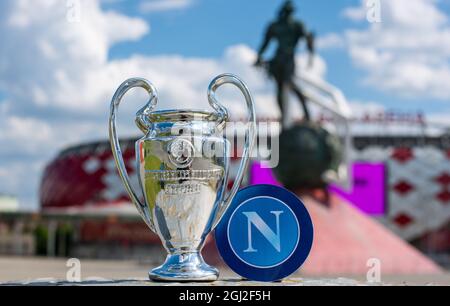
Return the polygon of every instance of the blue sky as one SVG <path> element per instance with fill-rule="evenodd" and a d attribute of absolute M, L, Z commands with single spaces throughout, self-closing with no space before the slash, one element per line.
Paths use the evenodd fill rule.
<path fill-rule="evenodd" d="M 231 0 L 227 1 L 221 0 L 197 0 L 191 7 L 181 10 L 141 14 L 138 5 L 139 1 L 131 1 L 104 4 L 105 8 L 110 8 L 146 18 L 152 27 L 151 33 L 139 42 L 115 47 L 112 51 L 112 57 L 124 56 L 134 52 L 139 52 L 148 54 L 169 53 L 179 53 L 191 56 L 220 56 L 225 48 L 233 44 L 245 43 L 255 48 L 259 45 L 262 33 L 268 22 L 274 18 L 282 0 Z M 339 16 L 339 12 L 344 8 L 358 1 L 347 1 L 311 0 L 309 1 L 298 1 L 300 10 L 297 15 L 302 18 L 309 27 L 315 29 L 319 33 L 327 33 L 340 28 L 343 29 L 349 22 Z"/>
<path fill-rule="evenodd" d="M 139 8 L 140 1 L 130 0 L 103 4 L 105 8 L 122 11 L 128 15 L 144 18 L 151 24 L 151 32 L 138 42 L 127 42 L 116 45 L 110 51 L 111 59 L 124 58 L 136 53 L 149 55 L 164 54 L 180 54 L 192 57 L 220 57 L 228 46 L 239 44 L 245 44 L 256 50 L 261 42 L 263 32 L 269 21 L 274 18 L 282 0 L 207 0 L 197 0 L 189 7 L 178 10 L 173 10 L 153 12 L 143 14 Z M 391 110 L 414 111 L 423 111 L 427 113 L 435 113 L 450 110 L 449 104 L 433 97 L 405 98 L 396 94 L 386 93 L 371 86 L 363 85 L 364 72 L 357 68 L 351 60 L 346 51 L 342 49 L 323 49 L 318 52 L 325 59 L 328 68 L 326 77 L 329 82 L 341 88 L 350 100 L 376 102 Z M 345 18 L 343 12 L 346 8 L 359 5 L 361 1 L 357 0 L 341 0 L 337 1 L 321 0 L 295 0 L 298 8 L 297 16 L 303 20 L 309 29 L 314 30 L 319 36 L 331 33 L 341 33 L 350 28 L 355 29 L 361 29 L 367 26 L 365 22 L 359 23 Z M 448 15 L 450 11 L 450 3 L 439 0 L 438 7 Z"/>
<path fill-rule="evenodd" d="M 132 43 L 127 42 L 113 47 L 110 54 L 111 58 L 123 58 L 135 53 L 148 54 L 179 54 L 196 57 L 220 57 L 228 46 L 245 43 L 256 50 L 260 46 L 264 31 L 270 21 L 274 19 L 282 1 L 278 0 L 228 0 L 197 0 L 189 9 L 141 14 L 136 0 L 105 4 L 105 8 L 123 11 L 130 15 L 134 15 L 146 18 L 151 25 L 151 33 L 138 42 Z M 360 1 L 350 0 L 335 1 L 323 0 L 307 1 L 297 1 L 298 8 L 297 17 L 301 18 L 309 28 L 320 34 L 344 30 L 352 23 L 341 16 L 340 12 L 346 7 L 358 4 Z M 336 52 L 320 52 L 330 67 L 328 75 L 330 81 L 346 90 L 356 90 L 354 81 L 358 76 L 356 70 L 350 69 L 349 60 L 344 52 L 338 51 Z M 364 90 L 360 90 L 361 100 L 371 95 Z M 343 74 L 347 78 L 342 78 Z"/>

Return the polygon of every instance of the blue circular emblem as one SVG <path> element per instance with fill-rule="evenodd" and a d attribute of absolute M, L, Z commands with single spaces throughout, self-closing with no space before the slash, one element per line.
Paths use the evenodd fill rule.
<path fill-rule="evenodd" d="M 313 225 L 309 214 L 301 200 L 294 194 L 283 188 L 270 185 L 258 185 L 245 188 L 238 193 L 217 228 L 215 233 L 217 246 L 222 257 L 227 264 L 233 271 L 246 278 L 258 281 L 274 281 L 282 279 L 297 271 L 306 260 L 311 250 L 313 238 Z"/>

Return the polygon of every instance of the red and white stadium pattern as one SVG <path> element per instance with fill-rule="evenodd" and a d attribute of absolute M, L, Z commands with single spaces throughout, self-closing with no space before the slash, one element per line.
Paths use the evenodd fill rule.
<path fill-rule="evenodd" d="M 380 221 L 404 239 L 411 240 L 420 237 L 429 232 L 439 229 L 450 221 L 450 150 L 442 150 L 433 146 L 429 146 L 409 148 L 401 148 L 374 146 L 368 146 L 361 150 L 353 150 L 353 160 L 385 162 L 388 170 L 388 205 L 385 216 L 379 217 Z M 46 168 L 41 185 L 41 206 L 47 212 L 76 213 L 106 212 L 111 211 L 134 213 L 134 208 L 130 203 L 127 195 L 117 172 L 108 142 L 81 146 L 65 151 Z M 123 141 L 124 159 L 131 178 L 132 184 L 138 189 L 134 149 L 134 140 Z M 232 177 L 235 172 L 238 163 L 234 162 L 230 173 Z"/>
<path fill-rule="evenodd" d="M 367 161 L 385 162 L 388 170 L 388 205 L 385 216 L 379 218 L 381 222 L 404 239 L 410 240 L 421 237 L 425 234 L 439 229 L 450 221 L 450 150 L 443 150 L 434 146 L 412 147 L 400 147 L 396 148 L 388 147 L 371 146 L 359 151 L 353 151 L 353 159 Z"/>
<path fill-rule="evenodd" d="M 45 211 L 58 212 L 64 212 L 69 210 L 81 212 L 92 210 L 110 208 L 123 208 L 123 206 L 129 206 L 129 199 L 119 177 L 109 144 L 107 142 L 77 147 L 64 152 L 45 169 L 42 181 L 40 194 L 42 207 Z M 134 145 L 132 141 L 125 141 L 123 153 L 125 163 L 134 187 L 138 187 L 135 158 Z"/>

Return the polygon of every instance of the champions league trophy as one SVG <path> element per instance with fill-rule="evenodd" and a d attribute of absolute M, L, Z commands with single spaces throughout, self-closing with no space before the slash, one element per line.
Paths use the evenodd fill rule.
<path fill-rule="evenodd" d="M 215 112 L 188 110 L 153 111 L 158 101 L 157 91 L 153 85 L 144 79 L 137 78 L 129 79 L 120 86 L 112 99 L 110 119 L 110 139 L 113 153 L 120 175 L 132 201 L 149 228 L 159 236 L 169 254 L 164 264 L 150 272 L 150 279 L 156 281 L 216 281 L 219 274 L 218 270 L 206 264 L 202 258 L 201 251 L 207 236 L 214 229 L 229 206 L 239 188 L 248 164 L 251 150 L 255 141 L 256 124 L 254 102 L 246 85 L 234 75 L 225 74 L 216 78 L 211 84 L 208 91 L 208 100 Z M 142 201 L 132 187 L 122 155 L 116 130 L 116 118 L 118 109 L 122 99 L 129 89 L 140 87 L 146 90 L 150 96 L 148 104 L 137 113 L 136 125 L 146 135 L 136 142 L 136 155 L 139 180 L 144 199 Z M 238 87 L 246 98 L 249 126 L 246 132 L 242 159 L 236 180 L 230 192 L 226 195 L 230 158 L 230 143 L 225 138 L 222 133 L 228 119 L 228 111 L 216 100 L 216 90 L 224 84 L 232 84 Z"/>

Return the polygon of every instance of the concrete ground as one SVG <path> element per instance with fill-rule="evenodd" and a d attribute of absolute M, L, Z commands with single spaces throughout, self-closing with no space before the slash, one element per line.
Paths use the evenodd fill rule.
<path fill-rule="evenodd" d="M 63 284 L 67 277 L 67 273 L 71 270 L 67 265 L 67 261 L 62 259 L 42 258 L 34 258 L 0 257 L 0 284 L 42 284 L 46 285 Z M 113 261 L 81 260 L 81 278 L 85 285 L 157 285 L 147 281 L 147 272 L 155 265 L 133 261 Z M 276 283 L 273 285 L 366 285 L 366 280 L 365 276 L 358 276 L 332 277 L 328 276 L 322 277 L 310 277 L 299 273 L 281 283 Z M 382 275 L 382 284 L 387 285 L 446 285 L 450 286 L 450 272 L 438 275 L 430 275 L 394 276 Z M 240 282 L 240 278 L 229 270 L 221 268 L 221 281 L 213 284 L 216 285 L 266 285 L 264 284 L 249 282 Z"/>

